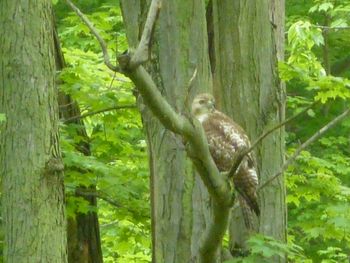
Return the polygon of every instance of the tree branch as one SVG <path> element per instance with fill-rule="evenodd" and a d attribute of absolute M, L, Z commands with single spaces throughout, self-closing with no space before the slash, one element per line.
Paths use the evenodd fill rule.
<path fill-rule="evenodd" d="M 102 200 L 115 207 L 119 208 L 123 207 L 121 204 L 109 197 L 105 194 L 97 191 L 95 192 L 87 191 L 76 189 L 76 194 L 83 196 L 91 197 L 95 197 Z"/>
<path fill-rule="evenodd" d="M 232 203 L 232 196 L 229 184 L 225 179 L 225 177 L 221 176 L 211 156 L 204 131 L 198 120 L 194 119 L 188 119 L 183 116 L 176 113 L 168 103 L 162 96 L 147 71 L 141 66 L 131 70 L 122 68 L 125 73 L 133 82 L 142 96 L 144 103 L 150 108 L 152 112 L 166 128 L 184 137 L 189 145 L 187 152 L 189 156 L 192 160 L 201 178 L 214 201 L 213 215 L 213 221 L 206 230 L 203 245 L 200 250 L 200 258 L 205 262 L 213 262 L 220 243 L 220 242 L 212 243 L 213 241 L 221 240 L 226 230 L 226 224 L 222 224 L 228 220 L 229 207 Z M 129 56 L 127 54 L 122 56 Z"/>
<path fill-rule="evenodd" d="M 289 166 L 292 162 L 294 162 L 301 152 L 311 144 L 318 139 L 325 133 L 345 118 L 350 112 L 350 108 L 335 118 L 319 130 L 314 134 L 298 148 L 297 149 L 292 156 L 287 160 L 279 171 L 273 176 L 261 185 L 258 189 L 259 190 L 260 190 L 266 186 L 278 177 L 283 174 L 283 173 Z"/>
<path fill-rule="evenodd" d="M 85 118 L 91 116 L 101 113 L 103 113 L 109 111 L 117 110 L 122 109 L 131 109 L 136 108 L 136 105 L 123 105 L 121 106 L 116 106 L 105 108 L 103 109 L 90 112 L 80 115 L 74 116 L 64 120 L 65 123 L 68 123 L 77 120 Z"/>
<path fill-rule="evenodd" d="M 232 202 L 232 196 L 230 187 L 227 179 L 220 174 L 211 156 L 204 131 L 199 121 L 191 117 L 186 117 L 175 112 L 174 110 L 164 98 L 158 89 L 151 77 L 141 64 L 149 59 L 148 53 L 152 34 L 155 22 L 159 12 L 161 0 L 152 0 L 142 37 L 134 56 L 131 52 L 118 56 L 118 60 L 121 72 L 132 80 L 142 96 L 144 102 L 164 126 L 171 131 L 182 136 L 188 145 L 188 153 L 192 160 L 201 178 L 214 202 L 213 213 L 213 221 L 208 229 L 206 229 L 205 237 L 200 250 L 200 256 L 203 262 L 213 262 L 225 231 L 228 218 L 228 212 Z M 97 38 L 98 35 L 90 24 L 90 29 Z M 88 20 L 82 16 L 76 11 L 86 24 Z M 109 59 L 105 59 L 105 64 L 109 63 Z"/>
<path fill-rule="evenodd" d="M 194 119 L 190 120 L 175 112 L 173 109 L 163 97 L 148 73 L 141 65 L 135 69 L 131 70 L 126 69 L 124 72 L 133 82 L 138 89 L 145 103 L 165 127 L 173 132 L 182 136 L 185 138 L 189 145 L 188 149 L 189 155 L 194 163 L 201 177 L 209 192 L 215 200 L 225 206 L 231 204 L 231 196 L 229 186 L 225 179 L 220 174 L 211 156 L 204 131 L 198 120 Z M 121 56 L 129 56 L 125 54 Z"/>
<path fill-rule="evenodd" d="M 133 69 L 137 67 L 147 61 L 148 61 L 150 52 L 151 40 L 154 31 L 155 25 L 155 23 L 159 14 L 161 7 L 161 0 L 153 0 L 151 3 L 146 21 L 141 38 L 140 42 L 135 52 L 130 61 L 129 68 L 129 69 Z"/>
<path fill-rule="evenodd" d="M 173 109 L 163 97 L 148 73 L 141 65 L 143 58 L 133 57 L 128 53 L 118 57 L 119 64 L 124 74 L 132 80 L 142 96 L 144 102 L 166 128 L 182 136 L 188 142 L 187 153 L 192 160 L 198 172 L 210 195 L 213 199 L 213 221 L 206 230 L 200 247 L 199 256 L 202 263 L 210 262 L 214 262 L 216 254 L 220 245 L 226 229 L 230 205 L 232 204 L 232 196 L 228 182 L 225 177 L 221 176 L 211 156 L 204 131 L 198 120 L 178 114 Z M 151 9 L 158 9 L 157 4 L 159 0 L 152 0 Z M 152 21 L 151 17 L 156 11 L 149 10 L 147 21 Z M 137 50 L 143 50 L 144 43 L 140 43 Z M 130 61 L 141 61 L 133 65 Z M 190 80 L 190 84 L 196 75 Z"/>
<path fill-rule="evenodd" d="M 113 221 L 109 223 L 106 223 L 99 226 L 102 228 L 104 228 L 109 227 L 114 225 L 118 225 L 120 222 L 120 220 L 115 220 L 117 221 Z"/>
<path fill-rule="evenodd" d="M 92 23 L 89 20 L 80 10 L 80 9 L 75 6 L 70 0 L 66 0 L 66 2 L 70 7 L 82 20 L 87 26 L 90 30 L 93 35 L 95 36 L 99 43 L 101 47 L 103 53 L 104 61 L 105 65 L 110 69 L 115 72 L 119 72 L 120 70 L 118 66 L 114 66 L 110 61 L 110 58 L 107 50 L 107 46 L 105 42 L 94 27 Z"/>
<path fill-rule="evenodd" d="M 187 85 L 187 92 L 186 96 L 184 100 L 184 105 L 186 110 L 187 107 L 189 114 L 191 110 L 190 94 L 192 89 L 194 85 L 193 84 L 195 78 L 196 78 L 198 70 L 197 69 L 196 67 L 192 75 L 192 76 L 189 81 Z"/>
<path fill-rule="evenodd" d="M 232 161 L 233 164 L 228 174 L 229 178 L 233 177 L 237 170 L 245 155 L 249 154 L 258 144 L 259 143 L 270 134 L 276 130 L 284 126 L 288 123 L 295 119 L 306 112 L 311 108 L 319 102 L 315 101 L 307 107 L 300 112 L 290 117 L 284 121 L 278 124 L 258 137 L 254 142 L 249 148 L 244 148 L 238 151 L 235 156 L 233 162 Z"/>
<path fill-rule="evenodd" d="M 210 263 L 214 262 L 217 250 L 217 246 L 220 246 L 221 242 L 223 238 L 228 225 L 229 213 L 230 209 L 225 209 L 220 205 L 214 201 L 213 206 L 213 221 L 208 227 L 204 235 L 200 248 L 200 263 Z"/>
<path fill-rule="evenodd" d="M 111 197 L 105 192 L 100 190 L 92 191 L 88 188 L 77 188 L 74 186 L 64 186 L 67 188 L 74 190 L 75 196 L 89 197 L 93 197 L 104 201 L 110 205 L 119 209 L 121 208 L 125 209 L 131 213 L 136 214 L 139 216 L 143 218 L 148 219 L 148 217 L 144 216 L 140 211 L 124 204 L 122 204 Z M 73 192 L 72 195 L 74 195 Z"/>
<path fill-rule="evenodd" d="M 318 25 L 314 25 L 311 27 L 319 28 L 323 30 L 323 31 L 334 30 L 349 30 L 350 28 L 350 26 L 344 26 L 336 27 L 326 26 Z"/>
<path fill-rule="evenodd" d="M 251 152 L 257 145 L 259 143 L 266 137 L 276 130 L 284 126 L 297 118 L 305 113 L 310 109 L 315 106 L 318 102 L 319 101 L 315 101 L 304 109 L 298 113 L 290 117 L 284 121 L 280 123 L 275 126 L 258 137 L 258 140 L 257 138 L 248 150 L 247 148 L 247 153 Z"/>

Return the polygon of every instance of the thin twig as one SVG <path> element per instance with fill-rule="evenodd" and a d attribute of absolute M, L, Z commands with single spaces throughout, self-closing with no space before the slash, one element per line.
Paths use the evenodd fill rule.
<path fill-rule="evenodd" d="M 349 108 L 341 114 L 328 123 L 323 127 L 319 130 L 300 146 L 294 153 L 284 164 L 280 170 L 273 176 L 270 178 L 259 187 L 258 190 L 260 190 L 266 186 L 278 177 L 283 174 L 284 171 L 288 168 L 291 163 L 293 163 L 300 153 L 312 143 L 318 139 L 325 133 L 334 126 L 345 118 L 350 112 L 350 108 Z"/>
<path fill-rule="evenodd" d="M 197 69 L 196 67 L 193 73 L 191 78 L 190 79 L 188 83 L 188 87 L 191 87 L 193 82 L 193 81 L 197 75 L 198 70 Z"/>
<path fill-rule="evenodd" d="M 74 189 L 75 191 L 75 195 L 79 196 L 88 197 L 93 197 L 104 201 L 110 205 L 119 209 L 122 208 L 127 210 L 132 213 L 136 214 L 140 217 L 147 219 L 148 219 L 148 215 L 143 215 L 139 210 L 135 209 L 132 207 L 122 204 L 114 199 L 104 191 L 98 190 L 93 191 L 93 189 L 85 189 L 87 190 L 77 188 L 72 186 L 66 186 L 66 188 Z"/>
<path fill-rule="evenodd" d="M 312 27 L 319 28 L 323 30 L 349 30 L 350 28 L 350 26 L 342 26 L 336 27 L 326 26 L 316 25 L 312 25 Z"/>
<path fill-rule="evenodd" d="M 147 17 L 144 28 L 142 34 L 140 42 L 136 50 L 134 55 L 132 57 L 129 64 L 129 69 L 133 69 L 137 67 L 148 60 L 149 58 L 150 49 L 151 41 L 155 25 L 155 23 L 159 14 L 161 8 L 161 4 L 162 0 L 152 0 Z"/>
<path fill-rule="evenodd" d="M 104 201 L 111 205 L 116 207 L 119 208 L 123 207 L 121 204 L 109 197 L 104 193 L 96 191 L 87 191 L 76 189 L 76 194 L 79 195 L 89 197 L 95 197 Z"/>
<path fill-rule="evenodd" d="M 66 2 L 71 8 L 82 20 L 87 26 L 90 30 L 93 35 L 95 36 L 99 43 L 101 47 L 103 53 L 104 61 L 105 65 L 110 69 L 115 72 L 120 72 L 120 70 L 118 66 L 114 66 L 110 61 L 110 58 L 107 50 L 107 46 L 105 42 L 94 27 L 93 25 L 87 17 L 81 12 L 79 8 L 74 5 L 70 0 L 66 0 Z"/>
<path fill-rule="evenodd" d="M 228 178 L 232 178 L 235 174 L 237 172 L 238 168 L 246 154 L 250 153 L 249 152 L 248 150 L 251 148 L 244 147 L 243 148 L 238 150 L 235 154 L 232 162 L 233 164 L 228 174 Z"/>
<path fill-rule="evenodd" d="M 94 190 L 96 191 L 88 191 L 93 189 L 89 189 L 83 190 L 84 189 L 79 189 L 76 187 L 70 186 L 66 186 L 66 188 L 69 188 L 75 190 L 75 194 L 78 195 L 88 197 L 94 197 L 103 200 L 111 205 L 116 207 L 119 208 L 123 207 L 120 203 L 107 196 L 107 194 L 100 191 Z"/>
<path fill-rule="evenodd" d="M 67 104 L 59 105 L 60 110 L 62 108 L 67 108 L 72 106 L 75 102 L 76 101 L 71 101 L 71 102 Z"/>
<path fill-rule="evenodd" d="M 228 177 L 231 178 L 236 172 L 245 155 L 249 154 L 263 139 L 276 130 L 284 126 L 288 123 L 295 119 L 306 112 L 311 108 L 319 102 L 315 101 L 307 107 L 300 112 L 290 117 L 284 121 L 278 124 L 258 137 L 254 142 L 249 148 L 244 148 L 237 152 L 233 161 L 233 164 L 228 174 Z"/>
<path fill-rule="evenodd" d="M 100 225 L 101 228 L 103 228 L 119 224 L 120 222 L 120 220 L 115 220 L 117 221 L 114 221 Z"/>
<path fill-rule="evenodd" d="M 110 107 L 95 111 L 86 113 L 81 115 L 71 117 L 63 121 L 66 123 L 68 123 L 77 120 L 81 119 L 94 115 L 105 112 L 110 111 L 124 109 L 131 109 L 136 108 L 136 105 L 125 105 L 121 106 L 116 106 Z"/>
<path fill-rule="evenodd" d="M 247 153 L 251 152 L 254 148 L 259 143 L 266 137 L 274 131 L 284 126 L 288 123 L 305 113 L 310 109 L 315 106 L 318 102 L 319 101 L 315 101 L 304 109 L 298 113 L 290 117 L 284 121 L 278 124 L 260 136 L 255 141 L 249 149 L 247 149 Z"/>
<path fill-rule="evenodd" d="M 192 75 L 192 76 L 188 82 L 186 89 L 187 91 L 186 96 L 184 101 L 185 109 L 189 111 L 189 112 L 191 111 L 190 106 L 190 94 L 193 87 L 193 82 L 197 75 L 198 70 L 197 69 L 196 67 Z"/>
<path fill-rule="evenodd" d="M 112 88 L 114 81 L 116 78 L 116 73 L 118 72 L 114 72 L 112 79 L 109 86 L 109 90 Z"/>

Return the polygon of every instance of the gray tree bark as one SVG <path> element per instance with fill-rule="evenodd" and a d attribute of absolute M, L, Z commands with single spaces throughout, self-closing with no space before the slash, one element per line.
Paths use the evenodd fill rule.
<path fill-rule="evenodd" d="M 251 1 L 214 1 L 213 15 L 214 19 L 212 24 L 215 40 L 214 47 L 210 45 L 210 55 L 214 54 L 212 68 L 215 74 L 215 89 L 218 100 L 224 110 L 246 129 L 251 138 L 256 138 L 268 127 L 282 120 L 284 116 L 284 103 L 283 92 L 277 75 L 277 59 L 282 53 L 282 46 L 279 41 L 283 31 L 282 22 L 283 16 L 277 12 L 282 8 L 279 2 L 270 2 L 266 0 L 258 3 Z M 147 110 L 147 108 L 141 108 L 148 137 L 152 178 L 153 236 L 154 262 L 186 262 L 197 253 L 189 253 L 189 247 L 198 242 L 186 230 L 190 226 L 183 215 L 191 215 L 192 208 L 187 205 L 192 202 L 186 195 L 184 185 L 194 186 L 193 181 L 185 172 L 184 157 L 181 153 L 182 144 L 178 137 L 163 128 Z M 190 78 L 189 71 L 194 64 L 200 75 L 196 80 L 195 86 L 208 87 L 211 80 L 209 68 L 207 38 L 205 32 L 205 13 L 202 1 L 163 1 L 153 45 L 152 63 L 148 68 L 163 95 L 176 111 L 186 115 L 186 99 L 188 94 L 180 91 L 186 86 L 185 80 Z M 260 232 L 270 235 L 278 239 L 285 240 L 285 215 L 283 179 L 280 178 L 272 191 L 264 189 L 261 193 L 261 207 L 262 211 Z M 258 167 L 263 181 L 273 174 L 283 162 L 283 131 L 279 131 L 265 140 L 257 150 L 259 161 Z M 171 130 L 182 131 L 177 122 L 173 129 L 167 116 L 175 116 L 169 109 L 163 111 L 162 107 L 169 106 L 160 102 L 159 93 L 151 91 L 154 89 L 143 69 L 126 68 L 124 63 L 123 69 L 129 70 L 128 74 L 135 83 L 142 84 L 138 89 L 143 92 L 148 106 L 152 107 L 153 113 Z M 137 1 L 122 1 L 131 47 L 135 47 L 140 35 L 141 30 L 132 26 L 145 17 L 144 7 Z M 188 92 L 190 97 L 200 89 Z M 184 181 L 178 177 L 179 173 L 183 175 Z M 270 217 L 271 213 L 275 216 L 272 221 Z M 172 118 L 175 124 L 178 119 Z M 236 110 L 232 112 L 232 104 Z M 276 259 L 283 262 L 284 258 Z M 232 19 L 234 26 L 230 27 Z M 153 102 L 151 96 L 156 96 Z M 195 216 L 191 219 L 195 223 Z M 190 209 L 183 210 L 186 206 Z"/>
<path fill-rule="evenodd" d="M 185 147 L 182 139 L 165 128 L 139 100 L 140 107 L 147 136 L 149 154 L 151 177 L 153 252 L 153 262 L 182 262 L 196 261 L 202 235 L 210 221 L 210 201 L 207 191 L 202 182 L 195 172 L 190 160 L 186 156 Z M 173 1 L 163 1 L 153 42 L 151 63 L 147 67 L 160 90 L 169 103 L 179 112 L 188 114 L 188 103 L 196 93 L 211 90 L 211 76 L 208 53 L 204 2 L 200 0 L 190 1 Z M 127 32 L 130 47 L 136 47 L 148 8 L 144 1 L 132 0 L 121 1 Z M 193 84 L 193 89 L 188 90 L 188 83 L 195 69 L 197 69 L 197 76 Z"/>
<path fill-rule="evenodd" d="M 277 61 L 283 59 L 284 21 L 284 1 L 271 0 L 257 1 L 242 0 L 238 1 L 222 0 L 213 0 L 214 38 L 215 67 L 214 78 L 215 94 L 219 107 L 236 121 L 246 130 L 252 141 L 269 128 L 280 122 L 284 119 L 284 88 L 278 77 Z M 259 195 L 261 212 L 259 232 L 283 241 L 286 241 L 286 213 L 284 180 L 282 176 L 260 191 Z M 260 176 L 260 182 L 266 181 L 269 177 L 274 175 L 282 165 L 284 152 L 284 129 L 277 131 L 262 141 L 255 151 L 258 161 Z M 244 242 L 248 234 L 241 220 L 240 209 L 235 209 L 230 227 L 232 235 L 231 246 L 244 247 Z M 285 262 L 282 257 L 273 262 Z"/>
<path fill-rule="evenodd" d="M 0 141 L 0 171 L 2 178 L 2 204 L 5 236 L 4 261 L 8 263 L 28 262 L 32 263 L 41 262 L 63 263 L 67 261 L 66 223 L 65 218 L 63 174 L 63 166 L 58 142 L 58 117 L 57 92 L 55 88 L 55 69 L 52 15 L 51 8 L 51 1 L 47 0 L 20 1 L 2 0 L 0 6 L 0 112 L 5 113 L 7 118 L 6 122 L 1 126 Z"/>
<path fill-rule="evenodd" d="M 68 238 L 67 242 L 68 252 L 68 263 L 102 263 L 103 259 L 100 236 L 98 214 L 94 210 L 87 213 L 78 213 L 75 218 L 67 218 L 67 234 Z M 87 157 L 91 155 L 89 140 L 83 120 L 78 119 L 67 121 L 74 117 L 82 115 L 77 102 L 73 100 L 71 96 L 60 91 L 58 93 L 59 115 L 61 119 L 65 120 L 67 125 L 71 124 L 75 125 L 75 132 L 83 139 L 78 143 L 76 145 L 76 149 Z M 97 197 L 92 195 L 88 196 L 81 193 L 87 192 L 92 193 L 96 193 L 96 185 L 91 185 L 90 187 L 82 186 L 76 187 L 75 196 L 83 198 L 88 201 L 90 206 L 97 208 Z M 61 71 L 66 66 L 63 54 L 56 29 L 54 32 L 55 54 L 55 61 L 57 70 Z M 78 166 L 76 170 L 83 173 Z"/>

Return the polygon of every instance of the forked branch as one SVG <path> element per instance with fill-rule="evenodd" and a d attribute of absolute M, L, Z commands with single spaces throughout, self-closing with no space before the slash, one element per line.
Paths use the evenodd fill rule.
<path fill-rule="evenodd" d="M 171 131 L 182 136 L 189 143 L 188 152 L 192 160 L 197 169 L 199 174 L 214 202 L 213 213 L 213 221 L 206 231 L 200 250 L 200 262 L 205 263 L 210 263 L 215 261 L 215 257 L 226 229 L 226 225 L 228 218 L 229 209 L 232 203 L 232 196 L 230 187 L 227 181 L 219 172 L 211 156 L 205 134 L 201 125 L 197 120 L 177 113 L 164 98 L 149 74 L 141 64 L 145 62 L 149 59 L 149 50 L 151 42 L 151 37 L 154 30 L 154 25 L 158 16 L 161 4 L 161 0 L 152 0 L 141 40 L 134 54 L 128 52 L 118 57 L 119 65 L 122 73 L 132 80 L 142 96 L 143 101 L 164 126 Z M 111 65 L 110 66 L 108 54 L 104 42 L 87 18 L 72 4 L 70 0 L 66 0 L 73 9 L 83 20 L 89 27 L 92 33 L 98 38 L 104 53 L 106 65 L 114 71 L 120 69 Z M 190 84 L 196 76 L 196 71 L 190 80 Z M 190 154 L 195 152 L 195 156 Z"/>
<path fill-rule="evenodd" d="M 161 7 L 161 0 L 154 0 L 156 1 L 152 1 L 143 31 L 140 42 L 137 49 L 136 49 L 135 53 L 130 60 L 129 69 L 133 69 L 142 64 L 148 61 L 150 52 L 151 42 L 151 41 L 155 26 L 155 23 L 159 14 Z"/>
<path fill-rule="evenodd" d="M 198 172 L 207 189 L 214 201 L 213 210 L 213 221 L 206 230 L 200 248 L 199 258 L 201 263 L 210 263 L 215 261 L 216 253 L 226 230 L 231 199 L 232 195 L 228 183 L 220 174 L 210 154 L 207 141 L 202 127 L 198 121 L 194 119 L 188 118 L 175 112 L 159 91 L 151 77 L 141 64 L 143 63 L 147 53 L 145 50 L 150 46 L 150 37 L 142 37 L 141 41 L 134 55 L 127 53 L 117 58 L 124 74 L 132 80 L 142 96 L 144 103 L 150 108 L 152 112 L 166 128 L 182 136 L 188 143 L 188 153 L 197 169 Z M 154 22 L 155 14 L 159 12 L 160 0 L 153 0 L 146 21 L 149 21 L 147 32 L 143 32 L 142 36 L 148 35 L 149 30 L 154 27 Z M 192 84 L 193 80 L 196 76 L 197 71 L 196 69 L 189 82 Z"/>

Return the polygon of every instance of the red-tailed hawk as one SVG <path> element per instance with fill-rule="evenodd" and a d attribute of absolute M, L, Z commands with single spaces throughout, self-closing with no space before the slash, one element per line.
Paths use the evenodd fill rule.
<path fill-rule="evenodd" d="M 209 146 L 210 152 L 220 172 L 227 172 L 232 168 L 234 156 L 237 151 L 250 146 L 249 138 L 241 127 L 231 119 L 223 113 L 215 109 L 215 100 L 211 94 L 204 93 L 196 96 L 192 104 L 192 113 L 201 123 L 205 132 Z M 252 223 L 250 218 L 247 213 L 247 206 L 259 216 L 260 212 L 257 200 L 257 196 L 256 192 L 258 184 L 258 179 L 256 167 L 251 153 L 249 153 L 242 161 L 236 173 L 233 177 L 234 186 L 239 194 L 238 198 L 241 206 L 245 223 L 248 228 L 252 228 Z"/>

